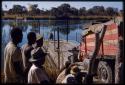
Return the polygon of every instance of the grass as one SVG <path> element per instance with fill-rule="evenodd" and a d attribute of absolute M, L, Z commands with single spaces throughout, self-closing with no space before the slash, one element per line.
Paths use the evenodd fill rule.
<path fill-rule="evenodd" d="M 59 73 L 59 71 L 48 59 L 47 57 L 46 60 L 44 64 L 45 69 L 48 74 L 49 78 L 55 83 L 57 77 Z"/>

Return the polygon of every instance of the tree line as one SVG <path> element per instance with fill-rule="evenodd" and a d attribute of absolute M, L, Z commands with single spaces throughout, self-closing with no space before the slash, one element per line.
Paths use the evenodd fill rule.
<path fill-rule="evenodd" d="M 41 9 L 38 8 L 38 4 L 34 4 L 30 6 L 30 9 L 26 8 L 25 6 L 17 5 L 13 5 L 13 7 L 6 12 L 8 15 L 15 15 L 13 14 L 18 15 L 22 15 L 29 16 L 27 15 L 32 16 L 40 16 L 38 15 L 42 16 L 40 15 L 45 16 L 43 15 L 48 16 L 60 17 L 69 16 L 118 16 L 120 12 L 121 13 L 122 13 L 123 10 L 120 10 L 120 11 L 116 8 L 110 7 L 105 8 L 102 6 L 94 6 L 91 8 L 87 10 L 86 7 L 81 7 L 83 8 L 78 9 L 74 7 L 72 7 L 68 4 L 64 3 L 57 7 L 53 7 L 49 10 L 44 10 L 43 8 Z M 2 12 L 3 14 L 1 15 L 4 15 L 4 12 Z"/>

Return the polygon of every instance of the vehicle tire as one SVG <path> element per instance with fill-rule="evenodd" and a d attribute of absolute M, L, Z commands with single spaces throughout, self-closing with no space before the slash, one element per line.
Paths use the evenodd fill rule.
<path fill-rule="evenodd" d="M 108 64 L 107 62 L 101 61 L 100 61 L 98 65 L 97 73 L 99 80 L 103 83 L 112 83 L 112 78 L 113 80 L 112 76 L 112 72 L 111 68 Z"/>

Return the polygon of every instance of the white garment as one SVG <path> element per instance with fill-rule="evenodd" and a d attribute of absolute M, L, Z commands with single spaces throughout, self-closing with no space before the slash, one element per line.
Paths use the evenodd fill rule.
<path fill-rule="evenodd" d="M 37 67 L 33 64 L 29 71 L 28 76 L 28 83 L 39 83 L 43 81 L 48 81 L 49 83 L 49 79 L 45 71 L 43 71 L 45 70 Z"/>
<path fill-rule="evenodd" d="M 21 66 L 21 69 L 23 69 L 22 58 L 21 50 L 20 47 L 19 47 L 15 45 L 14 44 L 13 42 L 9 42 L 6 46 L 4 52 L 4 68 L 5 82 L 9 83 L 13 83 L 11 82 L 16 83 L 16 82 L 21 83 L 17 80 L 21 80 L 17 78 L 19 78 L 19 74 L 17 74 L 14 68 L 15 68 L 13 64 L 15 62 L 19 62 Z"/>
<path fill-rule="evenodd" d="M 77 84 L 77 82 L 74 75 L 72 74 L 68 74 L 64 79 L 62 82 L 64 84 Z"/>

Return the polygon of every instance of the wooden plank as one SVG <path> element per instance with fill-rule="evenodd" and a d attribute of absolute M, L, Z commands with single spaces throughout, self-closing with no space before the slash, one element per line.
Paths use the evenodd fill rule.
<path fill-rule="evenodd" d="M 115 47 L 118 43 L 118 40 L 104 40 L 103 43 L 103 45 L 115 45 Z M 87 46 L 95 46 L 95 42 L 87 42 Z"/>
<path fill-rule="evenodd" d="M 108 50 L 112 49 L 117 50 L 117 46 L 111 45 L 105 45 L 103 46 L 104 50 Z M 94 49 L 95 46 L 87 46 L 87 49 Z"/>
<path fill-rule="evenodd" d="M 111 35 L 105 35 L 103 40 L 116 40 L 117 39 L 118 41 L 118 34 L 113 34 Z"/>
<path fill-rule="evenodd" d="M 112 25 L 107 25 L 107 30 L 117 29 L 119 27 L 114 23 L 110 24 Z"/>
<path fill-rule="evenodd" d="M 113 29 L 111 30 L 107 30 L 105 34 L 106 35 L 118 34 L 118 30 L 117 29 Z"/>
<path fill-rule="evenodd" d="M 114 34 L 110 35 L 105 35 L 103 41 L 106 40 L 118 40 L 118 34 Z M 88 43 L 89 42 L 95 42 L 95 38 L 86 38 L 86 42 Z"/>

